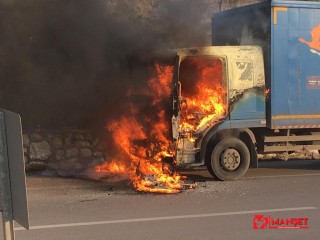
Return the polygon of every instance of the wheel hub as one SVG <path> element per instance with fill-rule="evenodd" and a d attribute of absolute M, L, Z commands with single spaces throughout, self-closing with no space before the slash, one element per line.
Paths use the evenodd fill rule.
<path fill-rule="evenodd" d="M 224 151 L 221 156 L 221 162 L 222 166 L 225 170 L 232 171 L 233 171 L 239 167 L 240 163 L 240 155 L 238 151 L 235 149 L 231 148 Z"/>

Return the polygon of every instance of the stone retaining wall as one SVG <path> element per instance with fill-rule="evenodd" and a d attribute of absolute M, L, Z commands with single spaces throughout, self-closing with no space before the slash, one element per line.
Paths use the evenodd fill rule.
<path fill-rule="evenodd" d="M 107 160 L 108 139 L 106 134 L 104 134 L 97 136 L 87 131 L 73 130 L 57 130 L 53 131 L 43 130 L 37 130 L 35 131 L 24 131 L 23 136 L 23 143 L 26 167 L 26 171 L 40 171 L 47 170 L 53 175 L 57 175 L 67 177 L 88 177 L 92 169 L 97 165 L 103 163 Z M 285 159 L 283 160 L 300 158 L 307 159 L 320 159 L 320 155 L 318 151 L 295 153 L 289 155 L 281 154 L 259 154 L 258 156 L 260 160 L 265 159 Z"/>
<path fill-rule="evenodd" d="M 25 131 L 23 134 L 23 141 L 26 169 L 27 171 L 48 170 L 53 172 L 61 176 L 78 176 L 82 174 L 87 170 L 98 164 L 102 163 L 106 160 L 107 146 L 106 139 L 103 137 L 96 137 L 91 133 L 86 131 L 72 130 L 51 131 L 45 130 L 38 130 L 34 131 Z"/>

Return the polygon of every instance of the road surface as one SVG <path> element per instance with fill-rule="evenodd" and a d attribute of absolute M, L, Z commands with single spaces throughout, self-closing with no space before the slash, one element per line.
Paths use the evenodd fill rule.
<path fill-rule="evenodd" d="M 66 239 L 87 240 L 124 239 L 143 240 L 158 240 L 162 239 L 193 240 L 197 239 L 206 240 L 224 239 L 229 240 L 310 240 L 319 239 L 320 233 L 320 161 L 303 160 L 299 161 L 282 162 L 274 161 L 260 163 L 260 169 L 251 169 L 242 180 L 234 182 L 224 182 L 213 180 L 206 171 L 195 172 L 190 178 L 197 180 L 198 188 L 173 195 L 143 194 L 137 193 L 125 182 L 115 184 L 81 180 L 32 176 L 27 177 L 29 208 L 31 229 L 27 231 L 16 224 L 16 240 L 61 240 Z M 270 229 L 270 225 L 264 225 L 267 220 L 254 219 L 257 214 L 275 220 L 300 220 L 300 225 L 295 226 L 307 228 L 289 229 L 285 228 Z M 289 224 L 272 224 L 278 227 L 293 227 Z M 265 229 L 254 229 L 254 221 L 256 227 Z"/>

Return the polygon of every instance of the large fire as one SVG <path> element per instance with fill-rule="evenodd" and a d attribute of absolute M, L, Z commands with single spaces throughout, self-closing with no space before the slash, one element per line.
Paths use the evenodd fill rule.
<path fill-rule="evenodd" d="M 175 153 L 172 141 L 168 138 L 171 127 L 167 117 L 169 113 L 160 107 L 163 102 L 171 103 L 173 67 L 156 64 L 155 69 L 156 75 L 148 81 L 148 88 L 140 91 L 142 94 L 151 98 L 150 104 L 156 110 L 157 115 L 149 117 L 146 115 L 141 116 L 141 109 L 130 103 L 126 116 L 122 116 L 119 120 L 108 123 L 107 128 L 112 134 L 113 140 L 116 146 L 120 147 L 122 154 L 115 156 L 113 160 L 96 167 L 95 172 L 111 174 L 128 174 L 136 190 L 141 192 L 164 193 L 177 193 L 186 187 L 194 187 L 194 185 L 188 185 L 184 184 L 184 177 L 172 171 L 168 165 L 162 163 L 162 160 L 169 157 L 174 158 Z M 204 125 L 208 125 L 214 117 L 225 113 L 226 107 L 223 103 L 226 92 L 221 83 L 222 75 L 221 66 L 219 61 L 210 66 L 200 61 L 196 61 L 197 69 L 201 71 L 195 84 L 195 93 L 185 96 L 180 104 L 181 113 L 180 126 L 180 130 L 184 130 L 188 129 L 194 131 L 201 129 Z M 133 94 L 130 91 L 128 95 Z M 220 81 L 214 79 L 220 79 Z"/>
<path fill-rule="evenodd" d="M 131 180 L 137 191 L 159 193 L 179 193 L 184 187 L 183 176 L 173 172 L 164 164 L 160 161 L 165 157 L 173 157 L 174 153 L 172 146 L 172 142 L 168 139 L 168 134 L 170 130 L 170 122 L 167 121 L 166 117 L 168 113 L 163 109 L 158 109 L 163 101 L 169 102 L 172 91 L 172 87 L 173 66 L 162 66 L 156 63 L 155 68 L 156 76 L 152 78 L 148 81 L 148 89 L 142 90 L 142 94 L 151 97 L 151 104 L 153 108 L 157 110 L 156 116 L 149 117 L 144 115 L 141 121 L 141 110 L 131 104 L 126 115 L 121 117 L 119 120 L 109 123 L 107 127 L 112 133 L 113 141 L 125 154 L 119 155 L 113 160 L 102 165 L 96 167 L 96 171 L 101 173 L 118 174 L 129 174 Z M 127 95 L 133 95 L 130 91 Z"/>

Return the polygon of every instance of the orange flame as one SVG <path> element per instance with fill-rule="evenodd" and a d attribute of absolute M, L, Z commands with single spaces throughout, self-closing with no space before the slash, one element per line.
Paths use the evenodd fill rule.
<path fill-rule="evenodd" d="M 96 172 L 112 174 L 129 174 L 131 180 L 137 191 L 157 193 L 179 193 L 183 187 L 183 182 L 180 175 L 172 172 L 164 168 L 161 160 L 165 157 L 173 157 L 173 152 L 171 149 L 172 142 L 168 140 L 169 124 L 166 118 L 166 112 L 162 109 L 158 109 L 157 115 L 150 118 L 144 118 L 143 122 L 139 121 L 140 117 L 139 109 L 135 106 L 131 105 L 128 111 L 128 116 L 122 116 L 119 120 L 111 122 L 106 126 L 111 131 L 114 143 L 125 153 L 125 156 L 119 156 L 112 161 L 100 165 L 95 168 Z M 151 105 L 157 109 L 162 101 L 169 103 L 170 99 L 173 71 L 173 66 L 162 66 L 156 63 L 155 68 L 156 76 L 152 78 L 148 81 L 148 85 L 149 89 L 142 91 L 143 94 L 152 97 Z M 129 158 L 131 164 L 126 164 Z M 145 126 L 152 126 L 150 130 Z"/>
<path fill-rule="evenodd" d="M 114 174 L 120 174 L 126 172 L 127 168 L 126 167 L 123 163 L 120 162 L 120 163 L 112 161 L 113 162 L 111 162 L 107 164 L 100 165 L 95 167 L 96 172 L 108 172 Z"/>
<path fill-rule="evenodd" d="M 192 87 L 195 91 L 191 94 L 187 94 L 184 98 L 185 101 L 181 107 L 181 118 L 180 131 L 197 131 L 207 126 L 211 126 L 214 119 L 225 115 L 227 110 L 226 95 L 226 88 L 222 86 L 223 76 L 223 68 L 222 61 L 218 59 L 197 58 L 193 58 L 185 62 L 187 63 L 182 63 L 181 81 L 190 81 L 188 75 L 191 75 L 189 69 L 193 68 L 198 75 L 198 79 L 196 79 L 196 83 Z M 188 71 L 184 72 L 184 66 Z M 183 96 L 183 89 L 182 94 Z M 182 83 L 183 88 L 183 82 Z"/>
<path fill-rule="evenodd" d="M 265 91 L 265 95 L 268 95 L 270 93 L 270 89 L 267 88 Z"/>
<path fill-rule="evenodd" d="M 118 156 L 112 161 L 96 167 L 95 171 L 104 173 L 117 174 L 129 174 L 131 180 L 134 186 L 137 191 L 157 193 L 179 193 L 185 186 L 182 176 L 165 168 L 161 161 L 165 157 L 174 157 L 174 152 L 172 149 L 172 143 L 168 138 L 168 134 L 170 126 L 166 117 L 168 114 L 161 106 L 162 102 L 170 103 L 170 97 L 172 84 L 173 70 L 173 66 L 162 66 L 156 63 L 155 68 L 156 76 L 152 78 L 148 81 L 148 89 L 140 90 L 140 94 L 151 97 L 151 105 L 157 113 L 151 117 L 144 116 L 141 122 L 141 111 L 135 106 L 131 104 L 128 108 L 128 112 L 127 116 L 123 116 L 118 120 L 110 123 L 106 126 L 112 134 L 114 143 L 121 149 L 124 155 Z M 213 123 L 217 117 L 225 115 L 227 109 L 226 98 L 226 89 L 222 86 L 223 72 L 222 62 L 218 59 L 210 59 L 210 61 L 204 61 L 200 58 L 190 61 L 188 64 L 195 66 L 198 76 L 192 87 L 191 92 L 183 94 L 184 99 L 181 99 L 180 113 L 181 115 L 179 131 L 191 132 L 198 131 Z M 184 78 L 189 78 L 189 72 L 186 73 L 180 72 L 180 81 Z M 190 133 L 190 142 L 196 141 Z M 127 95 L 131 95 L 135 91 L 129 91 Z M 128 159 L 130 159 L 130 164 L 126 164 Z M 184 87 L 184 81 L 181 86 Z M 184 64 L 182 61 L 182 69 Z"/>

